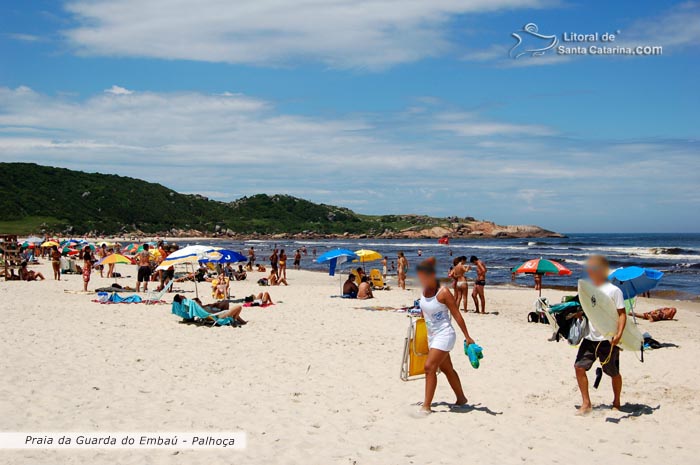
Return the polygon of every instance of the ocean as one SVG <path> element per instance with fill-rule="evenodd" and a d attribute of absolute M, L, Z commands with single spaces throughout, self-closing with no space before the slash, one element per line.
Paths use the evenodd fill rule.
<path fill-rule="evenodd" d="M 700 234 L 586 234 L 570 233 L 564 238 L 516 239 L 482 239 L 452 240 L 449 246 L 441 245 L 435 240 L 407 240 L 358 239 L 316 240 L 281 240 L 221 241 L 218 245 L 245 253 L 250 246 L 255 247 L 259 260 L 268 256 L 272 247 L 284 248 L 288 255 L 290 269 L 294 250 L 306 246 L 308 255 L 303 257 L 302 264 L 303 269 L 323 270 L 328 268 L 313 261 L 313 248 L 319 255 L 330 249 L 341 247 L 352 250 L 363 249 L 376 250 L 395 262 L 397 252 L 404 251 L 411 265 L 411 275 L 416 263 L 422 259 L 418 254 L 422 250 L 422 258 L 433 256 L 437 257 L 440 273 L 446 274 L 454 257 L 462 255 L 475 255 L 486 263 L 489 271 L 487 276 L 489 284 L 511 283 L 511 269 L 528 259 L 541 257 L 559 261 L 572 271 L 572 276 L 545 276 L 544 287 L 575 288 L 577 280 L 583 276 L 583 263 L 590 254 L 602 254 L 608 258 L 613 268 L 635 265 L 660 270 L 665 274 L 660 284 L 652 294 L 659 297 L 682 300 L 700 300 Z M 525 275 L 518 275 L 514 285 L 532 286 L 533 277 Z M 380 267 L 379 262 L 367 263 L 367 268 Z M 473 280 L 473 270 L 470 274 Z"/>

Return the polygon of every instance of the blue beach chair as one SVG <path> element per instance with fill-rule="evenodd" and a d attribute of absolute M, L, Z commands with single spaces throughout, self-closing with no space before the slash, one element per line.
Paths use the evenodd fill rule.
<path fill-rule="evenodd" d="M 213 314 L 204 309 L 195 301 L 188 299 L 183 299 L 181 303 L 175 302 L 172 303 L 171 313 L 176 315 L 186 320 L 206 322 L 212 322 L 212 326 L 217 326 L 234 325 L 234 320 L 229 317 L 222 318 L 218 316 L 225 311 Z"/>

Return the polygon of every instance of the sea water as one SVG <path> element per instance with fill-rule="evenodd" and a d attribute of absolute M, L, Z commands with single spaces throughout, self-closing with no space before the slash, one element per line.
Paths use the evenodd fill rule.
<path fill-rule="evenodd" d="M 217 241 L 216 245 L 236 250 L 246 255 L 249 247 L 254 246 L 259 263 L 267 264 L 272 247 L 284 248 L 288 256 L 288 269 L 292 268 L 294 251 L 305 246 L 308 252 L 302 259 L 302 269 L 327 270 L 327 265 L 315 264 L 313 252 L 314 248 L 317 256 L 331 249 L 340 247 L 352 250 L 363 249 L 375 250 L 389 257 L 389 263 L 396 262 L 397 252 L 404 252 L 410 264 L 409 277 L 413 274 L 414 267 L 421 259 L 431 256 L 437 257 L 439 273 L 445 276 L 454 258 L 461 255 L 469 256 L 475 255 L 488 266 L 487 284 L 511 284 L 511 269 L 529 259 L 542 257 L 559 261 L 573 272 L 571 276 L 544 276 L 544 287 L 575 288 L 577 280 L 583 276 L 583 265 L 587 257 L 593 254 L 602 254 L 608 258 L 613 268 L 635 265 L 660 270 L 666 273 L 653 295 L 673 299 L 700 299 L 700 234 L 586 234 L 570 233 L 564 238 L 512 239 L 453 239 L 449 245 L 439 245 L 436 240 L 396 239 L 279 240 L 249 241 Z M 529 286 L 533 284 L 532 276 L 518 275 L 514 284 Z M 365 264 L 367 268 L 382 268 L 378 261 Z M 473 270 L 468 276 L 474 279 Z"/>

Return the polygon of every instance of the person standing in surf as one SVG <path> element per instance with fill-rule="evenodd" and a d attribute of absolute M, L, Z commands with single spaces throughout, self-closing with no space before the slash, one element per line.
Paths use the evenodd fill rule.
<path fill-rule="evenodd" d="M 606 258 L 600 255 L 594 255 L 589 258 L 586 264 L 586 271 L 592 283 L 601 291 L 610 297 L 616 305 L 618 315 L 616 335 L 610 340 L 603 335 L 588 321 L 588 333 L 580 344 L 575 363 L 575 369 L 577 381 L 582 398 L 582 402 L 577 414 L 587 414 L 592 410 L 587 373 L 598 358 L 600 362 L 604 373 L 611 377 L 614 397 L 612 405 L 613 409 L 619 410 L 622 385 L 622 378 L 619 367 L 619 349 L 618 345 L 622 337 L 626 322 L 626 313 L 622 291 L 617 287 L 608 281 L 609 269 L 609 264 Z"/>
<path fill-rule="evenodd" d="M 452 317 L 464 336 L 467 345 L 475 343 L 468 331 L 465 321 L 460 313 L 456 302 L 450 290 L 440 286 L 436 276 L 436 258 L 428 258 L 419 264 L 416 269 L 418 278 L 422 287 L 420 302 L 421 312 L 425 320 L 428 333 L 428 344 L 429 350 L 425 365 L 425 396 L 420 412 L 427 414 L 431 412 L 431 406 L 437 385 L 437 372 L 438 368 L 446 376 L 449 383 L 456 396 L 455 405 L 465 405 L 468 401 L 463 391 L 460 379 L 452 364 L 450 353 L 456 342 L 456 332 L 452 324 Z"/>
<path fill-rule="evenodd" d="M 486 283 L 486 277 L 487 269 L 484 263 L 475 256 L 471 256 L 469 262 L 475 267 L 477 276 L 474 284 L 474 288 L 472 292 L 472 297 L 476 308 L 475 312 L 484 314 L 486 313 L 485 308 L 486 307 L 484 290 Z"/>
<path fill-rule="evenodd" d="M 398 285 L 401 289 L 405 290 L 406 286 L 405 281 L 406 281 L 406 277 L 408 270 L 409 264 L 403 252 L 398 252 L 397 269 L 397 273 Z"/>

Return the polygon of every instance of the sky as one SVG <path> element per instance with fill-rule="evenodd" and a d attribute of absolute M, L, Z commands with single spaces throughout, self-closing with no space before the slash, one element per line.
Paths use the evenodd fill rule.
<path fill-rule="evenodd" d="M 700 148 L 698 124 L 700 120 L 700 2 L 507 0 L 67 0 L 0 1 L 0 161 L 24 161 L 87 171 L 126 175 L 160 183 L 183 193 L 199 193 L 224 202 L 261 192 L 288 194 L 369 214 L 414 213 L 441 216 L 471 216 L 504 224 L 536 224 L 561 232 L 700 232 Z M 575 47 L 620 49 L 617 54 L 571 54 Z M 569 42 L 564 35 L 597 34 L 593 42 Z M 661 53 L 628 55 L 625 50 L 661 46 Z"/>

